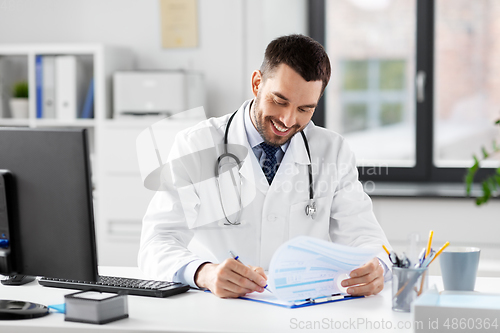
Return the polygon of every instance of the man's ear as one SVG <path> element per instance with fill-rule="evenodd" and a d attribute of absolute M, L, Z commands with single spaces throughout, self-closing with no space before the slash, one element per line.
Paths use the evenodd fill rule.
<path fill-rule="evenodd" d="M 263 81 L 262 74 L 260 71 L 261 70 L 255 70 L 252 74 L 252 90 L 254 97 L 258 97 L 257 96 L 259 89 L 261 89 Z"/>

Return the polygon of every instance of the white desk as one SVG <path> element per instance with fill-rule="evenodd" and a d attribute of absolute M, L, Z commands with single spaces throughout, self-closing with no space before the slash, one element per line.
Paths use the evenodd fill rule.
<path fill-rule="evenodd" d="M 394 313 L 391 308 L 391 283 L 388 283 L 383 291 L 375 296 L 296 309 L 287 309 L 274 306 L 236 299 L 220 299 L 208 293 L 192 291 L 164 299 L 134 296 L 129 296 L 129 318 L 104 325 L 96 325 L 65 322 L 63 314 L 53 313 L 41 318 L 17 321 L 0 321 L 0 332 L 85 332 L 91 330 L 95 332 L 271 332 L 295 332 L 317 321 L 315 329 L 304 329 L 304 331 L 365 332 L 413 332 L 413 327 L 404 328 L 404 324 L 411 325 L 412 317 L 410 313 Z M 0 298 L 30 301 L 48 305 L 64 303 L 64 295 L 73 292 L 65 289 L 50 288 L 39 286 L 36 281 L 24 286 L 14 287 L 0 286 Z M 102 267 L 99 274 L 132 277 L 141 277 L 139 270 L 135 268 Z M 485 292 L 500 291 L 500 278 L 477 278 L 476 290 Z M 429 286 L 436 284 L 441 291 L 442 287 L 441 277 L 431 276 Z M 398 323 L 402 323 L 403 328 L 397 329 Z M 344 325 L 344 328 L 335 327 L 335 325 Z"/>

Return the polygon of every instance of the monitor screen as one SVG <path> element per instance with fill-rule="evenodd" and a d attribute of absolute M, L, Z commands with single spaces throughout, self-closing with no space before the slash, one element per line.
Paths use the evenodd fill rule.
<path fill-rule="evenodd" d="M 18 128 L 0 128 L 0 170 L 7 170 L 13 180 L 5 193 L 10 207 L 9 217 L 10 233 L 3 238 L 9 237 L 8 244 L 14 255 L 12 266 L 15 271 L 8 273 L 90 281 L 97 281 L 97 259 L 95 239 L 90 169 L 87 134 L 86 129 L 40 129 Z"/>

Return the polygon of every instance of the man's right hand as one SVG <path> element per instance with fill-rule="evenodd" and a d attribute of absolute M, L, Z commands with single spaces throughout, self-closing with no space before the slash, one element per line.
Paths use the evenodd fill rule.
<path fill-rule="evenodd" d="M 205 263 L 199 267 L 195 275 L 195 283 L 201 288 L 207 288 L 215 295 L 222 298 L 234 298 L 242 296 L 255 291 L 263 293 L 267 278 L 262 268 L 258 267 L 252 267 L 246 266 L 236 260 L 230 258 L 219 264 Z"/>

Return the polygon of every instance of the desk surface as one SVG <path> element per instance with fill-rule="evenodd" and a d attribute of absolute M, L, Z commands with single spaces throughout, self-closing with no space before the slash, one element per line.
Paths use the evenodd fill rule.
<path fill-rule="evenodd" d="M 413 332 L 411 313 L 394 313 L 391 308 L 391 283 L 387 283 L 383 291 L 378 295 L 365 298 L 296 309 L 288 309 L 236 299 L 220 299 L 208 293 L 193 291 L 163 299 L 134 296 L 129 296 L 129 318 L 104 325 L 96 325 L 65 322 L 63 314 L 52 313 L 45 317 L 36 319 L 16 321 L 0 321 L 0 332 L 33 332 L 35 327 L 37 332 L 83 332 L 92 329 L 93 332 L 264 332 L 275 332 L 306 331 L 365 332 Z M 0 285 L 0 298 L 30 301 L 48 305 L 64 303 L 64 294 L 72 293 L 70 290 L 42 287 L 36 281 L 21 287 L 11 287 Z M 141 277 L 140 271 L 136 268 L 110 267 L 100 267 L 100 274 L 130 277 Z M 500 278 L 477 278 L 476 290 L 486 292 L 499 291 Z M 431 276 L 429 286 L 435 285 L 442 291 L 442 282 L 440 277 Z"/>

